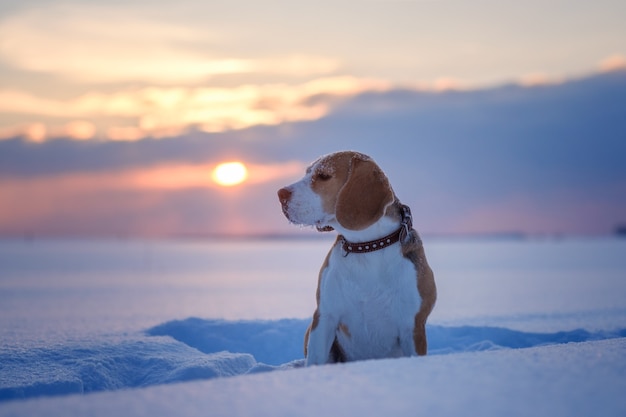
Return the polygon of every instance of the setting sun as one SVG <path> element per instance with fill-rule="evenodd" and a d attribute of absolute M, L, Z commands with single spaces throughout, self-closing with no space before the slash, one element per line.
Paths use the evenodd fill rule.
<path fill-rule="evenodd" d="M 212 179 L 218 184 L 222 186 L 233 186 L 241 183 L 246 180 L 248 173 L 246 166 L 240 162 L 226 162 L 218 165 L 212 172 Z"/>

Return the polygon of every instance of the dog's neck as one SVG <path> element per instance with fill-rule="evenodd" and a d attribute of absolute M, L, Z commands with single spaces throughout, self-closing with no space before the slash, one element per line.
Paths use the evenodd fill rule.
<path fill-rule="evenodd" d="M 345 240 L 357 243 L 377 240 L 387 236 L 395 232 L 404 224 L 408 224 L 408 229 L 412 229 L 412 221 L 409 208 L 403 205 L 396 199 L 393 203 L 388 206 L 383 216 L 371 225 L 361 230 L 356 231 L 347 229 L 338 224 L 332 225 L 338 233 L 343 236 Z"/>
<path fill-rule="evenodd" d="M 371 241 L 361 242 L 353 242 L 347 241 L 342 235 L 341 239 L 341 243 L 346 256 L 351 253 L 356 253 L 356 254 L 373 252 L 384 249 L 400 241 L 403 230 L 402 225 L 399 229 L 386 236 Z"/>
<path fill-rule="evenodd" d="M 383 249 L 399 241 L 404 242 L 410 238 L 410 233 L 413 227 L 411 211 L 409 207 L 402 204 L 396 199 L 393 204 L 388 207 L 383 217 L 367 228 L 359 231 L 348 230 L 341 227 L 337 227 L 342 242 L 343 248 L 346 253 L 367 253 Z"/>
<path fill-rule="evenodd" d="M 389 235 L 396 231 L 400 228 L 401 223 L 399 219 L 385 215 L 372 225 L 362 230 L 356 231 L 346 229 L 340 226 L 336 227 L 334 229 L 348 241 L 357 243 L 377 240 Z"/>

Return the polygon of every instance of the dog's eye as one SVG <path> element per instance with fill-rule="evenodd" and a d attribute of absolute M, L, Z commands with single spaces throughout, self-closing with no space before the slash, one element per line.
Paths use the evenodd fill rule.
<path fill-rule="evenodd" d="M 315 175 L 315 180 L 324 181 L 330 180 L 332 177 L 331 175 L 323 172 L 320 172 Z"/>

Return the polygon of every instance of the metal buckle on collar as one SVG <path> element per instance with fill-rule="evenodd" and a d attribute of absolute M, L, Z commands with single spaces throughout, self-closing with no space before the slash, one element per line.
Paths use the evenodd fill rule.
<path fill-rule="evenodd" d="M 409 236 L 412 228 L 412 216 L 410 208 L 406 205 L 400 205 L 402 218 L 401 223 L 402 229 L 400 233 L 400 238 L 404 243 Z"/>

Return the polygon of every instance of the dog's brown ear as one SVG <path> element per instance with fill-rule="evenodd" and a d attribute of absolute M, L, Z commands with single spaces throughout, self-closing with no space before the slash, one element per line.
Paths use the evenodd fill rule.
<path fill-rule="evenodd" d="M 371 225 L 383 216 L 388 205 L 392 203 L 395 198 L 387 177 L 372 159 L 364 159 L 356 156 L 351 159 L 351 169 L 347 180 L 339 193 L 335 209 L 336 218 L 339 224 L 349 230 L 361 230 Z"/>

